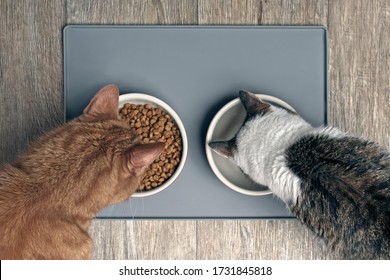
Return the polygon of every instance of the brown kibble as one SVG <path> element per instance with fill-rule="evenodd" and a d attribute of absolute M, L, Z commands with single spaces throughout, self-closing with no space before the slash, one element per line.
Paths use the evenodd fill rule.
<path fill-rule="evenodd" d="M 179 129 L 172 120 L 171 116 L 159 108 L 153 108 L 151 104 L 147 104 L 143 105 L 126 103 L 123 107 L 118 110 L 121 120 L 125 121 L 131 127 L 135 128 L 135 131 L 145 144 L 157 142 L 165 142 L 165 148 L 158 159 L 149 166 L 145 172 L 145 176 L 142 181 L 138 189 L 141 190 L 148 190 L 159 186 L 165 182 L 174 172 L 180 160 L 182 148 L 181 138 Z"/>

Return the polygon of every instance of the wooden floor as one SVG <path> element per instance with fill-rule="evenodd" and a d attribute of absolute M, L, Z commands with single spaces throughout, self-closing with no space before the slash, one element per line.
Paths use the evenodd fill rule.
<path fill-rule="evenodd" d="M 390 0 L 245 0 L 196 0 L 192 1 L 178 0 L 114 0 L 108 1 L 86 0 L 0 0 L 0 162 L 11 161 L 37 136 L 61 123 L 63 118 L 62 28 L 67 24 L 227 24 L 270 25 L 326 25 L 329 31 L 329 117 L 330 124 L 358 135 L 371 138 L 386 146 L 390 147 Z M 183 220 L 177 221 L 135 220 L 98 220 L 93 223 L 90 232 L 94 239 L 94 258 L 99 259 L 316 259 L 333 258 L 332 254 L 327 256 L 322 244 L 296 220 Z"/>

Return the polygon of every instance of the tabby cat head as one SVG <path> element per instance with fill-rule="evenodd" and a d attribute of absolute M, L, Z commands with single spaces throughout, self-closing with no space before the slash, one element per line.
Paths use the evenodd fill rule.
<path fill-rule="evenodd" d="M 246 111 L 246 117 L 244 123 L 240 129 L 233 138 L 227 141 L 216 141 L 209 143 L 210 148 L 219 154 L 234 161 L 234 157 L 237 152 L 237 139 L 240 132 L 246 125 L 250 121 L 257 117 L 261 117 L 265 115 L 270 114 L 276 107 L 264 101 L 259 98 L 254 94 L 247 91 L 241 90 L 239 94 L 240 99 Z M 258 136 L 261 137 L 261 134 Z"/>
<path fill-rule="evenodd" d="M 209 143 L 210 148 L 219 154 L 233 161 L 243 172 L 247 174 L 256 182 L 260 184 L 267 185 L 268 181 L 266 177 L 268 172 L 267 167 L 271 163 L 276 152 L 284 145 L 285 141 L 283 137 L 279 137 L 291 126 L 291 119 L 301 119 L 296 113 L 273 105 L 263 101 L 254 94 L 246 91 L 240 91 L 239 96 L 242 103 L 246 111 L 246 118 L 242 126 L 233 138 L 227 141 L 217 141 Z"/>

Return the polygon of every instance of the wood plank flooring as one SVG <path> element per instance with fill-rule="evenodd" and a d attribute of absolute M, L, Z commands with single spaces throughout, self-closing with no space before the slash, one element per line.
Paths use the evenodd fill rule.
<path fill-rule="evenodd" d="M 320 0 L 316 1 L 300 0 L 171 0 L 114 0 L 108 1 L 98 0 L 28 0 L 22 1 L 0 0 L 0 162 L 12 161 L 38 136 L 63 122 L 62 28 L 67 24 L 174 24 L 305 25 L 326 25 L 329 32 L 329 123 L 348 131 L 373 139 L 390 148 L 390 2 L 386 0 Z M 95 220 L 90 231 L 94 241 L 94 258 L 99 259 L 323 259 L 336 257 L 327 254 L 321 242 L 296 220 L 162 220 Z"/>

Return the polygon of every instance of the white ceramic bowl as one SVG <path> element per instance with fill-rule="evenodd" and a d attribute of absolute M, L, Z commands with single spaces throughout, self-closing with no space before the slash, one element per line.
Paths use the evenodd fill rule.
<path fill-rule="evenodd" d="M 134 197 L 143 197 L 153 195 L 162 191 L 172 184 L 179 175 L 184 167 L 187 156 L 188 148 L 188 142 L 186 132 L 183 124 L 180 118 L 176 112 L 167 104 L 161 100 L 157 98 L 147 94 L 139 93 L 127 93 L 119 96 L 119 101 L 118 108 L 122 108 L 125 103 L 140 104 L 151 104 L 153 107 L 162 109 L 170 115 L 173 119 L 180 131 L 182 142 L 182 149 L 181 158 L 179 163 L 171 177 L 167 179 L 164 183 L 157 187 L 149 190 L 138 191 L 131 196 Z"/>
<path fill-rule="evenodd" d="M 210 123 L 206 136 L 205 146 L 207 159 L 212 170 L 221 182 L 230 188 L 240 193 L 248 195 L 257 196 L 271 194 L 271 191 L 266 187 L 255 183 L 246 175 L 230 160 L 218 154 L 211 149 L 208 144 L 213 141 L 222 141 L 229 140 L 234 137 L 244 122 L 246 116 L 246 112 L 239 98 L 236 98 L 225 105 L 219 110 Z M 261 94 L 255 94 L 263 100 L 288 109 L 295 111 L 289 104 L 275 97 Z"/>

